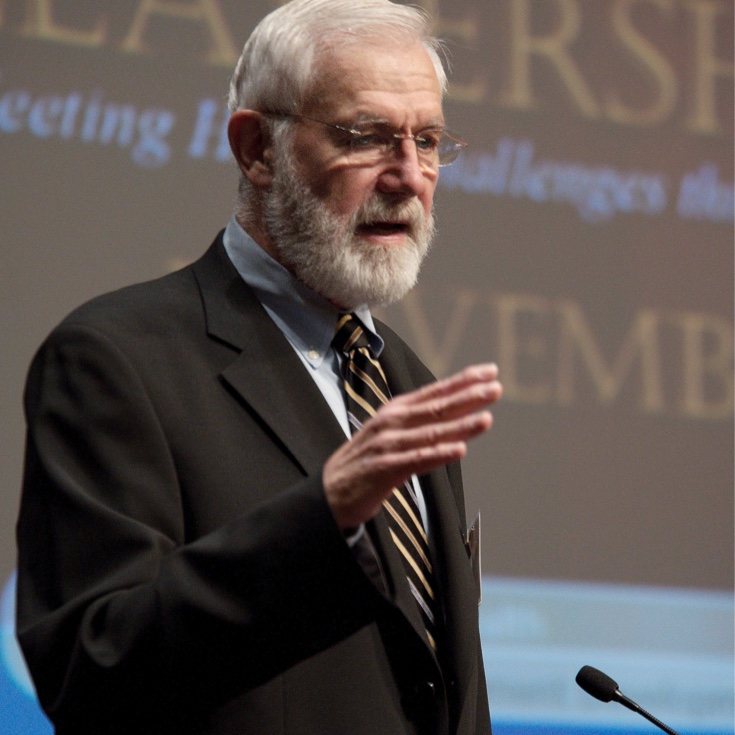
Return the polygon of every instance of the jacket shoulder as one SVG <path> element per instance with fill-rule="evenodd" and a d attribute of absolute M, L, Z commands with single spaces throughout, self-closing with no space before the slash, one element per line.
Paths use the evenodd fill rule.
<path fill-rule="evenodd" d="M 221 245 L 221 232 L 209 248 L 198 260 L 170 273 L 145 281 L 129 285 L 94 297 L 72 310 L 52 331 L 51 336 L 77 328 L 86 328 L 111 336 L 136 335 L 140 336 L 161 333 L 166 330 L 201 317 L 200 287 L 196 276 L 197 270 L 216 270 L 218 262 L 224 255 Z"/>

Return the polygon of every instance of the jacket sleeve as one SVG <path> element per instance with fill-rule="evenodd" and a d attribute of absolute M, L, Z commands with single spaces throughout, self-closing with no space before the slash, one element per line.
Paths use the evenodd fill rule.
<path fill-rule="evenodd" d="M 36 356 L 29 373 L 25 401 L 28 429 L 23 491 L 17 531 L 19 551 L 18 636 L 44 708 L 56 724 L 114 718 L 117 707 L 146 707 L 146 702 L 169 702 L 171 711 L 191 699 L 225 695 L 229 686 L 239 691 L 256 686 L 364 626 L 373 617 L 376 592 L 357 566 L 328 509 L 319 477 L 308 477 L 270 492 L 255 507 L 202 536 L 189 540 L 188 511 L 170 441 L 140 373 L 112 340 L 87 326 L 68 324 L 57 329 Z"/>

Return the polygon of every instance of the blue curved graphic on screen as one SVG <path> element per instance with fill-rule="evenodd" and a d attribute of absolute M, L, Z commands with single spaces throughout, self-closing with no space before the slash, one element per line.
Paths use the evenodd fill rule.
<path fill-rule="evenodd" d="M 50 735 L 53 731 L 51 725 L 40 709 L 30 677 L 15 636 L 15 604 L 16 576 L 15 571 L 4 586 L 0 600 L 0 732 L 4 735 Z"/>

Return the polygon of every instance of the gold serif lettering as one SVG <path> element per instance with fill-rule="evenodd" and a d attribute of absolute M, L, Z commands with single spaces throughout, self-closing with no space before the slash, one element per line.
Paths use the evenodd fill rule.
<path fill-rule="evenodd" d="M 476 46 L 480 36 L 479 23 L 475 17 L 448 18 L 440 13 L 439 0 L 421 0 L 416 4 L 424 8 L 432 19 L 432 31 L 436 36 L 445 40 L 450 39 L 456 39 L 464 46 Z M 478 103 L 484 101 L 488 92 L 487 88 L 488 84 L 485 70 L 479 70 L 472 81 L 460 81 L 455 78 L 450 79 L 448 85 L 448 94 L 454 100 L 471 103 Z"/>
<path fill-rule="evenodd" d="M 684 386 L 682 409 L 684 414 L 695 418 L 708 420 L 727 418 L 732 415 L 734 397 L 733 342 L 731 325 L 721 319 L 704 315 L 690 313 L 681 316 L 680 320 L 683 337 L 683 352 Z"/>
<path fill-rule="evenodd" d="M 644 109 L 633 110 L 626 106 L 615 92 L 610 93 L 606 108 L 607 118 L 625 125 L 650 126 L 664 122 L 671 114 L 674 109 L 678 95 L 676 74 L 667 60 L 633 25 L 630 17 L 631 9 L 640 0 L 618 0 L 613 8 L 612 25 L 615 33 L 632 55 L 640 61 L 656 81 L 657 93 L 653 97 L 652 103 Z M 655 4 L 662 12 L 670 15 L 673 8 L 672 0 L 645 0 Z"/>
<path fill-rule="evenodd" d="M 498 334 L 497 360 L 501 370 L 504 393 L 507 399 L 531 403 L 545 403 L 553 398 L 552 384 L 548 377 L 549 373 L 548 364 L 544 361 L 549 352 L 548 343 L 551 333 L 548 316 L 553 316 L 553 308 L 549 301 L 536 296 L 506 294 L 499 297 L 497 306 Z"/>
<path fill-rule="evenodd" d="M 441 342 L 437 342 L 433 336 L 435 325 L 429 325 L 424 308 L 419 297 L 419 289 L 414 289 L 401 301 L 401 307 L 407 319 L 417 349 L 429 368 L 436 376 L 441 377 L 447 374 L 454 358 L 463 335 L 471 312 L 477 301 L 477 292 L 466 287 L 455 292 L 452 312 Z"/>
<path fill-rule="evenodd" d="M 98 17 L 94 26 L 91 30 L 86 30 L 64 27 L 56 24 L 53 17 L 53 0 L 27 0 L 25 21 L 21 31 L 23 35 L 48 41 L 52 41 L 76 46 L 99 47 L 106 43 L 107 25 L 105 17 Z"/>
<path fill-rule="evenodd" d="M 727 12 L 727 4 L 705 0 L 697 0 L 685 3 L 685 7 L 693 14 L 695 25 L 695 49 L 694 53 L 695 73 L 695 93 L 693 109 L 687 119 L 687 126 L 692 132 L 713 135 L 722 131 L 717 115 L 716 80 L 720 79 L 725 80 L 732 80 L 735 75 L 732 60 L 716 57 L 716 30 L 719 18 Z M 723 20 L 723 24 L 727 27 L 727 21 Z"/>
<path fill-rule="evenodd" d="M 585 117 L 598 118 L 600 113 L 598 106 L 582 75 L 567 50 L 568 45 L 578 36 L 581 24 L 581 12 L 574 0 L 554 0 L 560 19 L 556 31 L 544 36 L 532 34 L 532 0 L 513 0 L 511 6 L 510 34 L 511 38 L 510 87 L 503 96 L 503 103 L 510 107 L 529 110 L 535 108 L 532 86 L 532 58 L 537 57 L 549 61 L 570 94 L 575 104 Z"/>
<path fill-rule="evenodd" d="M 628 334 L 610 369 L 578 304 L 568 301 L 559 304 L 561 321 L 560 330 L 558 400 L 561 404 L 570 404 L 574 400 L 576 354 L 580 357 L 595 385 L 599 400 L 605 405 L 610 405 L 617 397 L 635 362 L 636 356 L 640 356 L 641 372 L 641 406 L 646 413 L 659 413 L 665 408 L 661 380 L 661 361 L 658 328 L 659 320 L 653 310 L 643 310 L 638 313 Z"/>
<path fill-rule="evenodd" d="M 203 23 L 210 39 L 210 49 L 205 58 L 206 63 L 230 67 L 235 63 L 238 57 L 238 52 L 227 29 L 227 25 L 220 6 L 217 0 L 195 0 L 191 1 L 173 0 L 142 0 L 135 14 L 128 34 L 121 44 L 122 50 L 133 53 L 144 53 L 146 49 L 143 38 L 150 18 L 155 15 L 171 17 Z"/>

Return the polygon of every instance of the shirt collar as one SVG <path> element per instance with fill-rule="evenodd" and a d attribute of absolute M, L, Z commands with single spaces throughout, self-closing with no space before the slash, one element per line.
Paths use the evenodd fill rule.
<path fill-rule="evenodd" d="M 226 252 L 239 274 L 252 290 L 269 315 L 295 348 L 312 367 L 318 368 L 330 348 L 340 310 L 319 294 L 307 286 L 261 248 L 243 229 L 233 215 L 225 230 L 223 241 Z M 367 337 L 374 355 L 379 356 L 384 346 L 382 338 L 377 333 L 368 307 L 359 307 L 355 312 L 367 329 Z"/>

